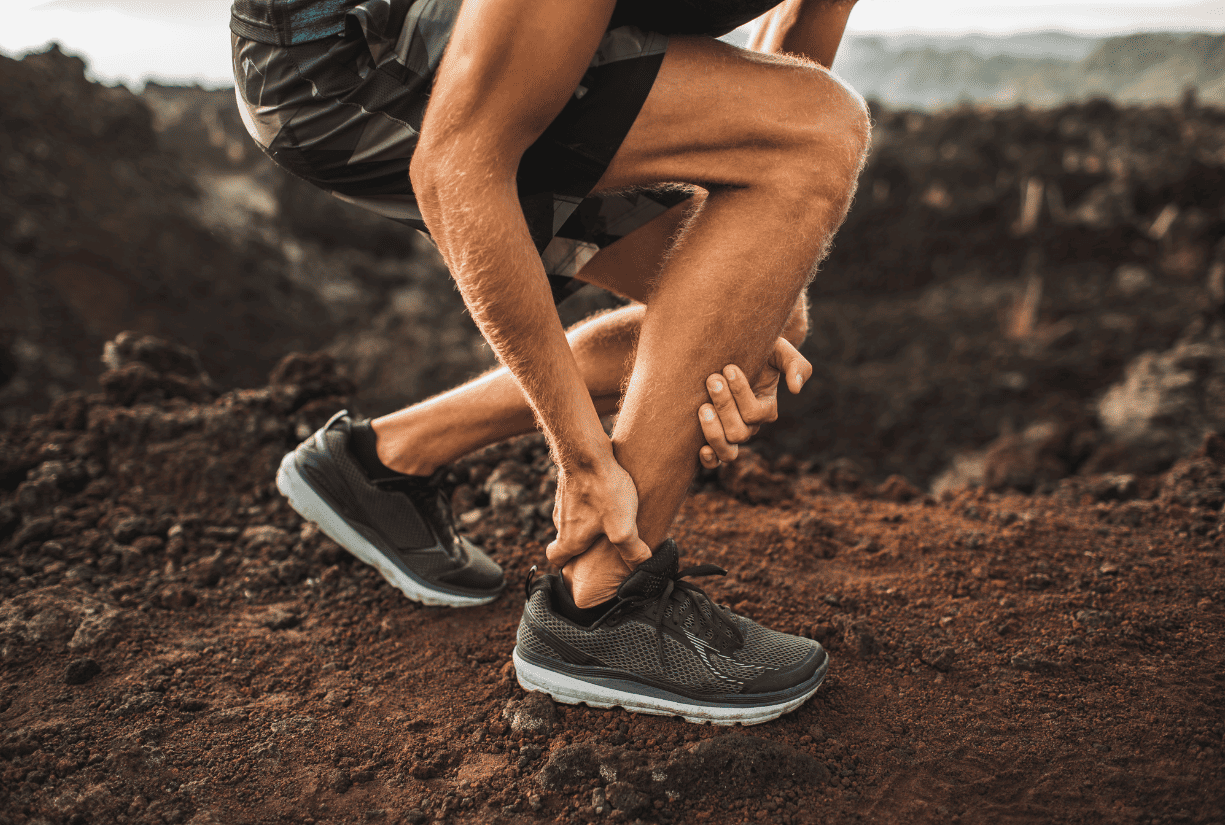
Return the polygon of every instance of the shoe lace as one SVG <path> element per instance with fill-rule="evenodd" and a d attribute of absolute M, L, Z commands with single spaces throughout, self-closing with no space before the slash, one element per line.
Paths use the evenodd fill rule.
<path fill-rule="evenodd" d="M 405 494 L 435 528 L 441 532 L 442 545 L 453 558 L 459 553 L 459 543 L 450 497 L 445 491 L 445 486 L 452 471 L 451 466 L 447 465 L 436 470 L 429 476 L 408 476 L 396 478 L 374 480 L 374 485 L 381 489 Z"/>
<path fill-rule="evenodd" d="M 615 625 L 624 614 L 651 601 L 656 603 L 653 622 L 656 636 L 658 655 L 661 667 L 665 666 L 664 637 L 664 623 L 669 623 L 721 652 L 740 649 L 744 643 L 743 633 L 730 611 L 718 604 L 700 587 L 683 578 L 726 574 L 726 570 L 714 564 L 702 564 L 683 569 L 668 579 L 661 594 L 653 598 L 624 601 L 603 620 Z"/>

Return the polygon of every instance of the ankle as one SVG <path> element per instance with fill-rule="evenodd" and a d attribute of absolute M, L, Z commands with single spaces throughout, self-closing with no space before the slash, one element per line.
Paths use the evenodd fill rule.
<path fill-rule="evenodd" d="M 379 461 L 389 468 L 399 473 L 410 475 L 429 476 L 446 462 L 435 459 L 420 447 L 424 442 L 413 438 L 411 434 L 402 432 L 402 428 L 391 428 L 377 419 L 370 423 L 376 437 L 375 448 Z"/>
<path fill-rule="evenodd" d="M 615 547 L 606 540 L 602 540 L 562 568 L 561 575 L 571 594 L 577 607 L 584 609 L 594 607 L 614 597 L 620 585 L 631 572 L 622 560 Z"/>

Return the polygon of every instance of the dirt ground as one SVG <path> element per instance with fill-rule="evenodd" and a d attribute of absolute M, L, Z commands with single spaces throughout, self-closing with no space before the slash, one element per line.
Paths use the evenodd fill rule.
<path fill-rule="evenodd" d="M 677 719 L 562 706 L 518 688 L 509 659 L 529 566 L 542 562 L 553 481 L 542 441 L 531 437 L 481 453 L 455 468 L 453 501 L 462 525 L 506 568 L 510 586 L 493 605 L 474 609 L 424 608 L 406 599 L 291 512 L 271 483 L 279 456 L 341 406 L 352 387 L 319 357 L 290 357 L 265 388 L 216 395 L 170 347 L 132 347 L 126 364 L 101 376 L 105 394 L 65 396 L 44 414 L 0 434 L 0 823 L 171 823 L 900 822 L 1221 822 L 1225 810 L 1223 601 L 1225 442 L 1214 436 L 1163 476 L 1078 476 L 1044 497 L 962 490 L 933 500 L 899 477 L 868 487 L 834 466 L 818 474 L 799 473 L 796 461 L 753 459 L 701 478 L 674 532 L 688 563 L 713 562 L 729 569 L 727 578 L 700 580 L 719 600 L 774 628 L 819 638 L 832 652 L 830 676 L 811 702 L 775 722 L 744 729 L 689 725 Z"/>

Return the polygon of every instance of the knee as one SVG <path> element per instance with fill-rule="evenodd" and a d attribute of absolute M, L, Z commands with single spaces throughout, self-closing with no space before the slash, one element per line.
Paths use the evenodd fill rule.
<path fill-rule="evenodd" d="M 840 218 L 848 207 L 869 150 L 871 129 L 869 111 L 862 97 L 835 75 L 819 66 L 806 66 L 796 89 L 797 103 L 791 114 L 797 130 L 796 139 L 791 142 L 788 169 L 791 186 L 800 188 L 809 198 L 829 201 Z"/>
<path fill-rule="evenodd" d="M 802 291 L 782 331 L 781 336 L 798 349 L 807 338 L 809 331 L 809 318 L 807 293 Z"/>

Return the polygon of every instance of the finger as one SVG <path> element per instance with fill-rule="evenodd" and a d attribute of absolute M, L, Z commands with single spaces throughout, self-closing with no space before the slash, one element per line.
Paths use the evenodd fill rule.
<path fill-rule="evenodd" d="M 597 530 L 578 530 L 573 528 L 563 530 L 559 528 L 557 537 L 546 547 L 546 556 L 551 563 L 560 567 L 589 548 L 599 534 Z"/>
<path fill-rule="evenodd" d="M 729 365 L 723 370 L 742 420 L 746 426 L 748 436 L 756 433 L 757 425 L 764 422 L 772 421 L 777 418 L 775 398 L 776 390 L 759 397 L 755 393 L 746 376 L 736 365 Z"/>
<path fill-rule="evenodd" d="M 811 376 L 813 371 L 811 363 L 789 342 L 783 338 L 778 338 L 768 363 L 785 376 L 788 387 L 793 394 L 798 393 L 803 386 Z"/>
<path fill-rule="evenodd" d="M 635 527 L 631 537 L 623 537 L 623 541 L 613 541 L 625 563 L 631 571 L 644 562 L 651 558 L 652 554 L 650 548 L 639 537 Z"/>
<path fill-rule="evenodd" d="M 745 441 L 750 437 L 750 433 L 729 387 L 729 383 L 723 374 L 713 374 L 707 378 L 707 387 L 710 398 L 722 426 L 724 440 L 731 444 L 737 444 Z"/>
<path fill-rule="evenodd" d="M 704 445 L 699 452 L 699 459 L 702 466 L 707 469 L 711 470 L 716 469 L 721 463 L 714 450 L 708 445 Z"/>
<path fill-rule="evenodd" d="M 738 454 L 738 447 L 734 444 L 729 443 L 725 435 L 724 428 L 712 404 L 703 404 L 699 409 L 699 419 L 707 445 L 702 451 L 710 450 L 714 457 L 714 464 L 708 464 L 704 459 L 703 464 L 712 470 L 721 461 L 731 462 L 735 460 Z"/>

